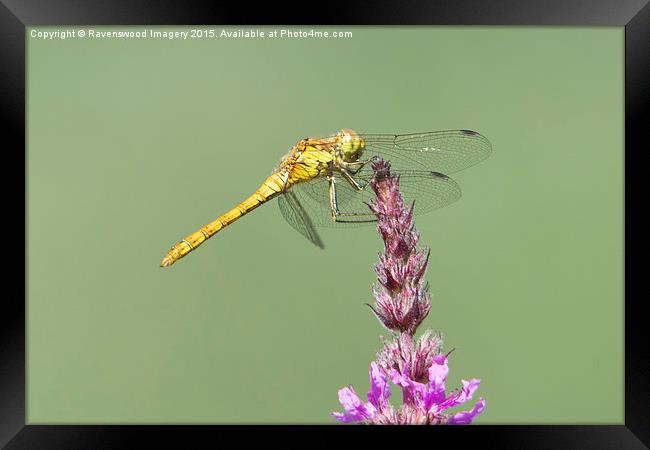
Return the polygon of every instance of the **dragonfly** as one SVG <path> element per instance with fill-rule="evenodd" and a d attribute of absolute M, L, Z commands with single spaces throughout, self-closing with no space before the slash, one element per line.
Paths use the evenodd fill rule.
<path fill-rule="evenodd" d="M 415 214 L 423 214 L 450 204 L 459 199 L 461 192 L 459 185 L 448 175 L 474 165 L 488 157 L 492 151 L 490 142 L 479 133 L 471 130 L 450 130 L 405 134 L 362 134 L 349 129 L 344 129 L 327 137 L 301 139 L 290 149 L 270 175 L 253 194 L 232 209 L 175 244 L 160 263 L 160 267 L 168 267 L 195 250 L 214 235 L 253 210 L 277 197 L 281 214 L 293 228 L 318 247 L 324 246 L 316 227 L 347 228 L 375 223 L 376 218 L 367 205 L 373 196 L 370 182 L 373 176 L 372 162 L 380 158 L 390 162 L 391 173 L 399 176 L 400 190 L 406 203 L 416 202 Z"/>

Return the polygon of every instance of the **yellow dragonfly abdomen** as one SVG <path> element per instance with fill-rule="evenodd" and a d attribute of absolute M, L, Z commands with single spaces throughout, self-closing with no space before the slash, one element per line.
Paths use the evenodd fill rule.
<path fill-rule="evenodd" d="M 289 151 L 276 170 L 254 193 L 241 203 L 215 220 L 189 235 L 172 247 L 161 262 L 160 267 L 168 267 L 191 252 L 212 236 L 238 219 L 265 203 L 283 193 L 294 185 L 323 175 L 329 168 L 333 159 L 332 149 L 328 146 L 324 146 L 319 142 L 309 142 L 303 139 Z"/>
<path fill-rule="evenodd" d="M 188 236 L 173 246 L 161 262 L 160 267 L 166 267 L 171 265 L 191 252 L 212 236 L 241 217 L 280 194 L 286 188 L 288 180 L 288 173 L 285 171 L 280 171 L 272 174 L 252 195 L 232 209 Z"/>

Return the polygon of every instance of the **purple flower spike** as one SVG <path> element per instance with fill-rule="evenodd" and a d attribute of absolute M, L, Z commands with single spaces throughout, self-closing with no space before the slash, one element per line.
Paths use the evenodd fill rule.
<path fill-rule="evenodd" d="M 429 313 L 431 301 L 424 278 L 430 252 L 416 248 L 420 239 L 413 223 L 413 206 L 406 209 L 399 187 L 399 178 L 390 174 L 390 164 L 382 160 L 373 162 L 375 175 L 370 184 L 376 196 L 369 206 L 377 218 L 377 229 L 384 242 L 384 250 L 375 267 L 377 282 L 373 287 L 375 305 L 369 305 L 382 324 L 393 333 L 390 339 L 383 339 L 383 347 L 377 354 L 376 362 L 371 363 L 369 372 L 370 386 L 365 404 L 357 395 L 351 386 L 339 390 L 339 402 L 345 411 L 330 414 L 342 423 L 387 424 L 403 425 L 418 424 L 438 425 L 443 424 L 461 425 L 470 423 L 485 410 L 485 400 L 481 397 L 471 410 L 451 413 L 446 410 L 470 401 L 481 383 L 478 379 L 462 380 L 462 387 L 446 393 L 446 383 L 449 370 L 447 354 L 442 354 L 442 335 L 428 329 L 416 340 L 414 336 L 418 327 Z M 402 403 L 399 408 L 393 407 L 388 400 L 391 394 L 389 381 L 402 389 Z"/>
<path fill-rule="evenodd" d="M 373 163 L 374 177 L 370 184 L 376 196 L 369 206 L 377 218 L 377 229 L 384 242 L 384 251 L 375 267 L 378 281 L 373 288 L 375 302 L 371 309 L 386 328 L 396 332 L 406 332 L 413 336 L 416 329 L 430 312 L 430 298 L 427 285 L 424 279 L 429 256 L 428 251 L 416 249 L 420 238 L 413 224 L 413 209 L 405 207 L 399 188 L 399 178 L 391 175 L 389 162 L 379 160 Z"/>

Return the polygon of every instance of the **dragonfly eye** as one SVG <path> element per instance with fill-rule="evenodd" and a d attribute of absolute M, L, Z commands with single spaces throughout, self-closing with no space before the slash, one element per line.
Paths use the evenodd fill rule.
<path fill-rule="evenodd" d="M 364 141 L 352 130 L 348 129 L 344 129 L 339 133 L 340 139 L 340 148 L 343 154 L 345 161 L 350 162 L 357 162 L 364 147 Z"/>

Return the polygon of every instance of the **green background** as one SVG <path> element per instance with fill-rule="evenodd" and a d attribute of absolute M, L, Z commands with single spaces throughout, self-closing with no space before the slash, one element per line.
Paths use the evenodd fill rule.
<path fill-rule="evenodd" d="M 303 137 L 326 135 L 346 126 L 363 132 L 400 133 L 456 128 L 476 129 L 491 140 L 494 151 L 489 160 L 453 176 L 463 188 L 463 198 L 457 203 L 417 219 L 416 224 L 432 254 L 427 277 L 433 294 L 433 309 L 423 326 L 444 332 L 446 349 L 457 348 L 450 360 L 449 388 L 458 385 L 461 378 L 477 377 L 488 408 L 475 423 L 623 423 L 623 28 L 416 27 L 412 28 L 351 27 L 351 39 L 191 40 L 94 39 L 39 40 L 28 36 L 27 266 L 28 342 L 28 423 L 277 423 L 334 423 L 328 412 L 339 409 L 336 391 L 350 382 L 361 395 L 368 390 L 367 370 L 385 332 L 367 307 L 380 240 L 371 226 L 347 231 L 323 229 L 324 251 L 311 245 L 284 222 L 275 204 L 266 205 L 240 221 L 167 270 L 157 266 L 170 246 L 251 194 L 294 142 Z"/>

